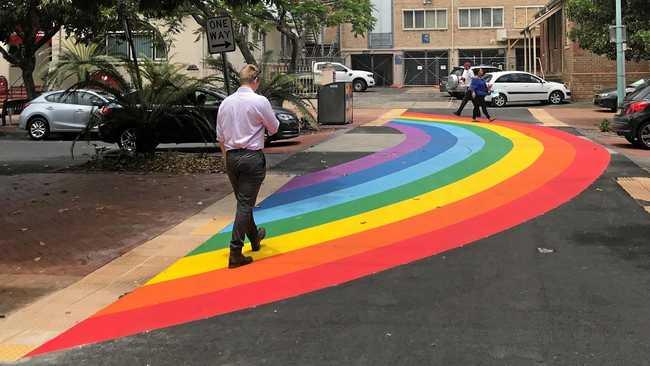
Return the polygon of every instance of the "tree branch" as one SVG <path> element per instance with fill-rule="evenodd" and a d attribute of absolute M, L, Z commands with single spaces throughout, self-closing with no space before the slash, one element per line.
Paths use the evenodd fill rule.
<path fill-rule="evenodd" d="M 4 47 L 0 45 L 0 55 L 1 53 L 5 60 L 7 60 L 10 64 L 17 65 L 19 64 L 19 60 L 15 57 L 10 54 L 9 53 L 8 51 L 4 49 Z"/>
<path fill-rule="evenodd" d="M 42 37 L 39 41 L 35 43 L 35 46 L 36 50 L 40 49 L 40 48 L 54 37 L 59 31 L 61 27 L 59 26 L 58 26 L 45 33 L 44 37 Z"/>

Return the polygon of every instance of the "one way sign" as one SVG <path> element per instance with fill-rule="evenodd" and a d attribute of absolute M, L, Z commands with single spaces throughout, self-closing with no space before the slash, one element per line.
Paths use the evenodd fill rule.
<path fill-rule="evenodd" d="M 231 52 L 235 50 L 234 33 L 233 35 L 232 19 L 228 16 L 222 16 L 218 17 L 207 19 L 206 30 L 207 32 L 208 48 L 210 54 L 227 52 Z"/>

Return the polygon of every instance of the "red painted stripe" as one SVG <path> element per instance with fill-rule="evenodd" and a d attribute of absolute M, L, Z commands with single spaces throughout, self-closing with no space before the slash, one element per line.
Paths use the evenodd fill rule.
<path fill-rule="evenodd" d="M 563 138 L 576 146 L 576 158 L 570 168 L 541 188 L 515 201 L 487 213 L 449 227 L 338 261 L 267 280 L 240 286 L 204 295 L 133 310 L 88 319 L 30 353 L 30 356 L 83 344 L 97 342 L 133 334 L 145 329 L 159 328 L 161 324 L 172 325 L 187 321 L 186 311 L 192 311 L 194 319 L 210 317 L 257 305 L 279 300 L 345 282 L 448 250 L 471 242 L 514 226 L 550 210 L 564 203 L 588 187 L 605 170 L 610 156 L 602 147 L 558 131 L 549 129 L 544 132 Z M 532 127 L 522 127 L 512 124 L 512 128 L 533 131 Z"/>
<path fill-rule="evenodd" d="M 511 178 L 485 191 L 446 206 L 397 222 L 302 249 L 258 261 L 255 266 L 244 267 L 234 271 L 226 269 L 217 270 L 149 285 L 142 287 L 100 311 L 94 316 L 102 316 L 108 314 L 199 295 L 283 275 L 325 263 L 337 260 L 442 228 L 481 214 L 514 200 L 541 186 L 570 166 L 575 156 L 574 147 L 565 140 L 545 134 L 537 133 L 537 138 L 547 148 L 534 165 Z M 403 230 L 405 226 L 409 227 L 408 231 Z"/>

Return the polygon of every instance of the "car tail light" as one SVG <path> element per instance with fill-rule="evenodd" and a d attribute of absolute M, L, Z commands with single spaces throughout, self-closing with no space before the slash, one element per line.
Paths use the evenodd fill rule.
<path fill-rule="evenodd" d="M 649 105 L 650 107 L 650 101 L 638 101 L 629 105 L 625 113 L 627 115 L 636 113 L 644 111 Z"/>
<path fill-rule="evenodd" d="M 100 108 L 99 113 L 103 116 L 109 116 L 112 111 L 112 109 L 106 106 L 104 106 Z"/>

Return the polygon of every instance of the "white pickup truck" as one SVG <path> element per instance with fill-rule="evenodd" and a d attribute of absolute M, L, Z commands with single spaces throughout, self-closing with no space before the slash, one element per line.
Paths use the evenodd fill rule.
<path fill-rule="evenodd" d="M 321 74 L 322 70 L 329 66 L 334 69 L 335 73 L 334 78 L 334 82 L 351 82 L 353 85 L 353 90 L 359 92 L 364 91 L 369 87 L 374 87 L 375 85 L 374 74 L 367 71 L 353 70 L 340 63 L 332 62 L 315 62 L 313 65 L 313 71 L 314 75 Z"/>

